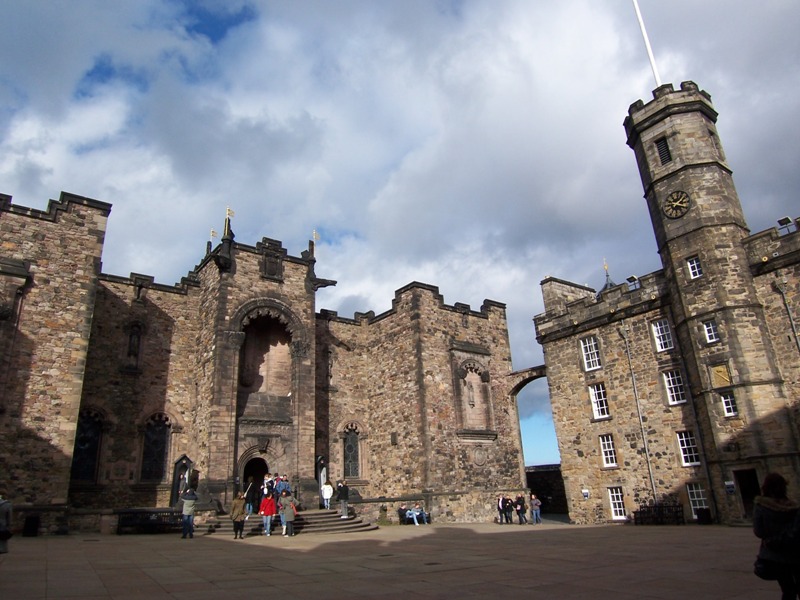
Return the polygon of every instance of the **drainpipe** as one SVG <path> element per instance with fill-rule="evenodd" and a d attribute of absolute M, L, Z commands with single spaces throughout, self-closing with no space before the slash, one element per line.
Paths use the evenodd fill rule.
<path fill-rule="evenodd" d="M 644 424 L 639 396 L 631 356 L 628 335 L 628 326 L 623 319 L 619 332 L 621 336 L 624 340 L 630 375 L 632 383 L 633 391 L 640 427 L 645 455 L 653 498 L 654 501 L 657 501 L 656 487 L 650 457 L 646 432 Z"/>

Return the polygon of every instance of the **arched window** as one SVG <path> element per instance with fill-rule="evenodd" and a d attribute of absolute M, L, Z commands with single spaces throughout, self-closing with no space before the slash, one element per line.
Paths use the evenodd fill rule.
<path fill-rule="evenodd" d="M 76 434 L 71 472 L 71 479 L 75 481 L 92 483 L 96 481 L 98 468 L 103 428 L 102 416 L 94 410 L 85 409 L 80 411 Z"/>
<path fill-rule="evenodd" d="M 171 427 L 168 416 L 162 413 L 157 413 L 149 418 L 144 429 L 141 474 L 141 481 L 162 481 L 165 475 Z"/>
<path fill-rule="evenodd" d="M 361 476 L 359 462 L 359 432 L 356 424 L 352 423 L 345 427 L 343 439 L 344 447 L 344 478 L 358 478 Z"/>

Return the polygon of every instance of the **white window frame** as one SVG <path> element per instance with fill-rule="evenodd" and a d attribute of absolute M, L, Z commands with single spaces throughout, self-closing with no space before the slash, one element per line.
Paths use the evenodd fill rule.
<path fill-rule="evenodd" d="M 683 377 L 681 371 L 676 369 L 663 372 L 662 376 L 669 404 L 673 405 L 684 404 L 687 400 L 686 389 L 683 381 Z"/>
<path fill-rule="evenodd" d="M 714 343 L 720 341 L 719 331 L 715 320 L 711 319 L 713 320 L 706 321 L 702 323 L 707 344 Z"/>
<path fill-rule="evenodd" d="M 605 468 L 616 467 L 618 466 L 617 457 L 612 434 L 603 434 L 599 436 L 601 452 L 603 460 L 603 465 Z"/>
<path fill-rule="evenodd" d="M 694 432 L 689 431 L 677 431 L 677 439 L 681 456 L 681 462 L 683 466 L 696 466 L 701 464 L 699 450 Z"/>
<path fill-rule="evenodd" d="M 670 326 L 668 320 L 665 318 L 651 322 L 651 326 L 656 346 L 657 351 L 661 352 L 675 348 Z"/>
<path fill-rule="evenodd" d="M 589 386 L 588 388 L 591 401 L 593 415 L 595 419 L 607 419 L 611 417 L 610 412 L 605 384 L 602 381 Z"/>
<path fill-rule="evenodd" d="M 609 487 L 608 490 L 609 505 L 611 510 L 612 520 L 627 520 L 627 516 L 625 511 L 624 498 L 622 487 Z"/>
<path fill-rule="evenodd" d="M 729 390 L 727 391 L 720 392 L 720 398 L 722 402 L 723 406 L 724 414 L 727 417 L 734 417 L 738 416 L 738 408 L 735 396 L 733 392 Z"/>
<path fill-rule="evenodd" d="M 700 509 L 709 508 L 708 502 L 704 487 L 699 483 L 687 483 L 686 486 L 687 493 L 691 509 L 693 519 L 697 519 L 697 510 Z"/>
<path fill-rule="evenodd" d="M 699 256 L 695 255 L 687 259 L 687 267 L 689 274 L 689 278 L 692 280 L 697 279 L 703 276 L 702 265 L 700 261 Z"/>
<path fill-rule="evenodd" d="M 580 340 L 582 354 L 585 371 L 590 371 L 600 369 L 602 365 L 600 358 L 599 344 L 596 336 L 589 336 Z"/>

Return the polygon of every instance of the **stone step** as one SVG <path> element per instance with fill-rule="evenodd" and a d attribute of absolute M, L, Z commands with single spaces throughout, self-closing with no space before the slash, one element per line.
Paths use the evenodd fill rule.
<path fill-rule="evenodd" d="M 351 513 L 347 519 L 342 519 L 338 511 L 320 509 L 316 510 L 301 511 L 297 516 L 294 523 L 294 528 L 297 533 L 346 533 L 368 531 L 378 529 L 377 525 L 365 521 Z M 220 516 L 208 520 L 205 524 L 197 526 L 198 533 L 202 532 L 206 535 L 233 535 L 233 522 L 224 516 Z M 259 515 L 253 515 L 245 522 L 244 535 L 247 537 L 263 535 L 263 521 Z M 272 525 L 273 535 L 280 534 L 281 527 L 279 518 L 274 518 Z"/>

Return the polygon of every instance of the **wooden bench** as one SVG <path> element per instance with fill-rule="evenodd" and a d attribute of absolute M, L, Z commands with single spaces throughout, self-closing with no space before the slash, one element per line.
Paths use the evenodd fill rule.
<path fill-rule="evenodd" d="M 652 505 L 641 506 L 638 510 L 634 511 L 634 525 L 676 525 L 685 524 L 685 518 L 683 506 L 679 504 L 654 504 Z"/>
<path fill-rule="evenodd" d="M 143 534 L 177 532 L 182 530 L 182 512 L 170 508 L 160 509 L 131 509 L 115 511 L 118 516 L 117 534 L 130 533 L 145 533 Z"/>

